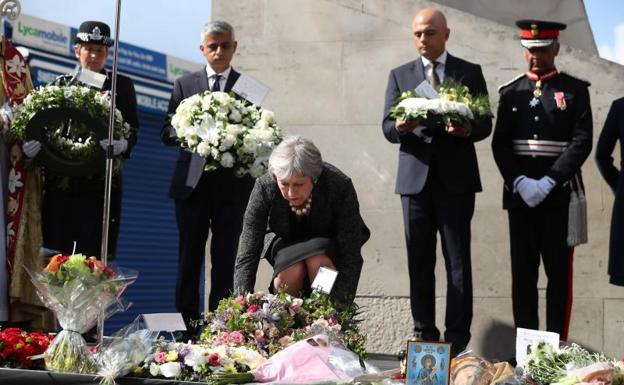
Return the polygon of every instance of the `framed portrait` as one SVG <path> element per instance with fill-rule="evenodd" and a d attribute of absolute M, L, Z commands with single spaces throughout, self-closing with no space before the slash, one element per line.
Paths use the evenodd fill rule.
<path fill-rule="evenodd" d="M 414 341 L 408 341 L 407 348 L 407 362 L 406 385 L 449 385 L 450 367 L 450 343 L 445 343 Z"/>

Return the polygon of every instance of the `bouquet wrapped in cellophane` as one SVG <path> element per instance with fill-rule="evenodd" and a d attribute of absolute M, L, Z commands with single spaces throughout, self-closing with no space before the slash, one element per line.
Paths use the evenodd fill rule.
<path fill-rule="evenodd" d="M 80 253 L 69 256 L 59 255 L 53 256 L 43 272 L 28 271 L 41 299 L 45 306 L 54 312 L 63 330 L 57 335 L 44 354 L 46 369 L 60 372 L 91 373 L 95 371 L 95 361 L 82 335 L 96 325 L 98 317 L 102 315 L 106 318 L 128 307 L 119 299 L 125 288 L 136 280 L 137 272 L 128 270 L 112 269 L 93 257 L 88 258 Z"/>
<path fill-rule="evenodd" d="M 460 122 L 468 120 L 478 120 L 492 116 L 488 95 L 471 95 L 468 87 L 460 83 L 446 82 L 439 86 L 437 93 L 438 98 L 428 98 L 420 97 L 415 91 L 409 91 L 403 92 L 399 98 L 398 103 L 390 109 L 390 114 L 393 118 L 406 121 L 417 120 L 424 122 L 434 120 L 441 120 L 446 124 L 453 122 Z"/>
<path fill-rule="evenodd" d="M 132 368 L 138 365 L 147 357 L 158 337 L 160 331 L 149 330 L 145 324 L 141 315 L 130 324 L 116 332 L 109 338 L 104 340 L 96 356 L 96 360 L 98 368 L 97 374 L 103 377 L 99 384 L 106 385 L 114 385 L 116 378 L 126 375 L 132 370 Z"/>

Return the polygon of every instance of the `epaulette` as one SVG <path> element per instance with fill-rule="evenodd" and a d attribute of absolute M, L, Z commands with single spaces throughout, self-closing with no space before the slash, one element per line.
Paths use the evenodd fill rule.
<path fill-rule="evenodd" d="M 564 71 L 560 71 L 560 74 L 568 77 L 575 80 L 580 82 L 586 85 L 587 87 L 591 86 L 591 83 L 589 81 L 582 79 L 579 78 L 568 73 Z"/>
<path fill-rule="evenodd" d="M 514 83 L 522 78 L 526 76 L 525 72 L 517 76 L 509 81 L 503 84 L 498 87 L 498 91 L 499 93 L 503 90 L 502 89 Z"/>

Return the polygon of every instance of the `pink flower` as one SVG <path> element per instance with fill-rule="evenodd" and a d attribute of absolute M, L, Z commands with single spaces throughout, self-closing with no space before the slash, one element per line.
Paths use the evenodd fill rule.
<path fill-rule="evenodd" d="M 243 296 L 238 296 L 234 298 L 234 302 L 235 302 L 243 306 L 245 306 L 247 303 L 247 301 L 245 297 Z"/>
<path fill-rule="evenodd" d="M 210 366 L 217 366 L 221 365 L 220 357 L 219 354 L 215 352 L 216 353 L 211 353 L 208 357 L 208 362 Z"/>
<path fill-rule="evenodd" d="M 253 304 L 249 306 L 246 312 L 248 314 L 252 314 L 257 312 L 258 310 L 258 306 L 255 304 Z"/>
<path fill-rule="evenodd" d="M 163 352 L 160 352 L 155 354 L 154 359 L 157 363 L 164 363 L 166 360 L 167 353 Z"/>
<path fill-rule="evenodd" d="M 245 338 L 243 334 L 239 331 L 234 331 L 230 333 L 228 337 L 229 341 L 233 342 L 237 344 L 241 344 L 244 342 Z"/>
<path fill-rule="evenodd" d="M 330 326 L 334 326 L 334 325 L 338 324 L 338 322 L 335 316 L 331 316 L 333 317 L 330 317 L 328 321 Z"/>

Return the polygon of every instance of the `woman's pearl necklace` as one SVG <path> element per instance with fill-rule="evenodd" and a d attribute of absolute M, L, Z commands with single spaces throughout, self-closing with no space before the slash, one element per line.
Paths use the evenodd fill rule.
<path fill-rule="evenodd" d="M 312 195 L 310 195 L 306 201 L 306 202 L 303 208 L 296 208 L 293 204 L 289 202 L 290 208 L 291 206 L 291 211 L 295 213 L 297 216 L 301 216 L 308 215 L 310 212 L 312 199 Z"/>

